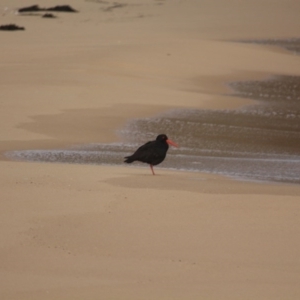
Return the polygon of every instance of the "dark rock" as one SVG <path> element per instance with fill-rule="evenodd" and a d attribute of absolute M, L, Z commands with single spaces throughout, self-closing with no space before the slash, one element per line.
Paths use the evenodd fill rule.
<path fill-rule="evenodd" d="M 67 12 L 78 12 L 70 6 L 68 5 L 60 5 L 48 8 L 41 8 L 37 5 L 34 5 L 22 8 L 21 8 L 17 11 L 21 13 L 26 12 L 31 12 L 48 11 Z"/>
<path fill-rule="evenodd" d="M 46 18 L 56 18 L 56 16 L 50 13 L 46 13 L 41 17 Z"/>
<path fill-rule="evenodd" d="M 8 24 L 6 25 L 2 25 L 0 26 L 0 30 L 12 31 L 19 30 L 25 30 L 25 28 L 24 27 L 20 27 L 14 24 Z"/>
<path fill-rule="evenodd" d="M 41 8 L 37 5 L 34 5 L 30 6 L 22 8 L 21 8 L 17 11 L 21 13 L 24 12 L 34 12 L 41 11 L 45 10 Z"/>
<path fill-rule="evenodd" d="M 45 10 L 50 11 L 65 12 L 79 12 L 77 11 L 70 6 L 68 5 L 62 5 L 60 6 L 51 7 Z"/>

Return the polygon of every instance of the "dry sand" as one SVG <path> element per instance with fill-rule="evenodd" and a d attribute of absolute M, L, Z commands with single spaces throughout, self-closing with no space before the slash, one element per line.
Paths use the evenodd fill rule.
<path fill-rule="evenodd" d="M 7 161 L 3 155 L 0 164 L 1 204 L 0 299 L 254 299 L 300 299 L 300 251 L 299 186 L 242 182 L 211 175 L 157 170 L 158 176 L 152 176 L 147 168 L 137 168 L 31 163 Z M 270 74 L 300 74 L 300 57 L 269 47 L 229 42 L 233 40 L 257 38 L 290 38 L 300 34 L 299 1 L 229 1 L 193 0 L 179 1 L 127 0 L 126 6 L 113 8 L 114 1 L 72 1 L 71 5 L 81 12 L 74 14 L 60 13 L 56 19 L 44 19 L 37 15 L 20 16 L 13 13 L 16 8 L 34 4 L 26 0 L 0 0 L 0 24 L 14 23 L 27 29 L 19 32 L 1 32 L 0 55 L 0 151 L 19 149 L 52 148 L 91 142 L 109 142 L 119 140 L 116 131 L 130 118 L 148 116 L 172 107 L 229 108 L 246 104 L 244 100 L 221 96 L 227 90 L 223 83 L 229 79 L 261 78 Z M 38 2 L 42 8 L 65 3 L 47 0 Z"/>

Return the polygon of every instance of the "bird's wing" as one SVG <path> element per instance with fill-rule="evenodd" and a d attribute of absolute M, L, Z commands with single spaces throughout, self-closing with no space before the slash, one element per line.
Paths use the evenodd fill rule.
<path fill-rule="evenodd" d="M 136 150 L 136 152 L 139 151 L 145 151 L 150 148 L 152 147 L 150 146 L 154 143 L 151 141 L 148 142 L 141 146 Z"/>
<path fill-rule="evenodd" d="M 156 158 L 157 154 L 157 150 L 154 146 L 154 142 L 152 141 L 151 143 L 151 141 L 139 147 L 136 151 L 132 156 L 135 159 L 143 162 L 147 162 L 149 163 L 151 159 Z"/>

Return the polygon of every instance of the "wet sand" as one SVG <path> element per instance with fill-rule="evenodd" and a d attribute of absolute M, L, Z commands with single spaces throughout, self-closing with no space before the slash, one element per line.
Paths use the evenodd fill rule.
<path fill-rule="evenodd" d="M 57 164 L 12 161 L 2 156 L 0 177 L 1 187 L 1 279 L 0 296 L 4 299 L 93 299 L 97 298 L 130 299 L 298 299 L 300 295 L 299 282 L 299 186 L 235 181 L 221 176 L 159 169 L 156 176 L 152 176 L 147 168 L 95 165 Z M 67 149 L 85 144 L 123 142 L 117 131 L 133 119 L 150 118 L 170 110 L 241 109 L 254 101 L 224 94 L 229 91 L 226 82 L 250 81 L 276 76 L 299 76 L 300 65 L 299 56 L 267 46 L 231 42 L 237 40 L 284 39 L 297 37 L 299 27 L 298 2 L 277 1 L 270 6 L 269 2 L 254 1 L 239 6 L 236 2 L 206 1 L 127 1 L 126 6 L 117 6 L 111 1 L 78 1 L 71 5 L 80 12 L 72 15 L 60 14 L 54 19 L 44 19 L 37 15 L 14 15 L 15 8 L 34 4 L 28 1 L 1 1 L 1 23 L 13 23 L 26 28 L 21 32 L 1 32 L 1 88 L 0 149 L 2 154 L 8 150 L 37 149 Z M 57 5 L 53 0 L 45 0 L 38 3 L 42 8 Z"/>

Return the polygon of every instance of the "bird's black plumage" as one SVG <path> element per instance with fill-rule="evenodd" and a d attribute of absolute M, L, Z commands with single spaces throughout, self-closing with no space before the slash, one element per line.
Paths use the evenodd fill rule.
<path fill-rule="evenodd" d="M 152 141 L 150 141 L 140 147 L 130 156 L 125 157 L 125 161 L 123 162 L 130 163 L 131 163 L 135 161 L 139 161 L 144 163 L 148 163 L 150 165 L 153 175 L 154 175 L 153 167 L 152 166 L 160 164 L 165 158 L 168 150 L 169 148 L 169 144 L 176 146 L 177 146 L 174 142 L 170 141 L 166 135 L 165 134 L 161 134 L 157 136 L 156 140 Z"/>

